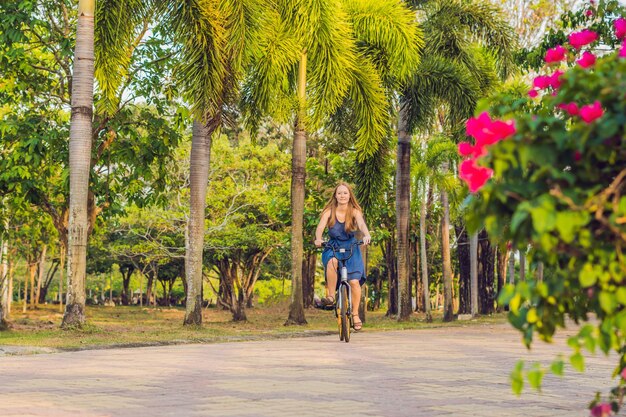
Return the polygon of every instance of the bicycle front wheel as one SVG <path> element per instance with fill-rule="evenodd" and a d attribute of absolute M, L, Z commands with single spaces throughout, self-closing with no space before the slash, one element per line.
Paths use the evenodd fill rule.
<path fill-rule="evenodd" d="M 339 315 L 340 321 L 340 340 L 345 340 L 346 344 L 350 339 L 350 326 L 349 305 L 349 301 L 347 285 L 341 285 L 340 292 L 340 300 L 341 300 L 339 309 L 340 309 Z"/>

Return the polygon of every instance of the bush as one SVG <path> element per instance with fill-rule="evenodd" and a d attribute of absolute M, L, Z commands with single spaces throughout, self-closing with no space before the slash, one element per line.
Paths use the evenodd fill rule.
<path fill-rule="evenodd" d="M 580 324 L 595 316 L 594 324 L 586 324 L 567 342 L 573 351 L 569 360 L 576 370 L 584 370 L 583 351 L 615 352 L 620 356 L 613 375 L 621 378 L 604 403 L 599 396 L 591 403 L 592 415 L 607 416 L 619 410 L 626 390 L 626 262 L 623 251 L 626 244 L 626 41 L 620 51 L 598 59 L 595 63 L 579 63 L 562 75 L 558 72 L 535 80 L 534 98 L 500 97 L 489 113 L 504 119 L 515 118 L 514 129 L 493 140 L 486 156 L 467 143 L 459 149 L 470 158 L 461 173 L 478 193 L 471 197 L 468 222 L 473 230 L 483 225 L 491 236 L 496 236 L 525 251 L 530 245 L 534 259 L 548 264 L 550 273 L 543 282 L 524 282 L 504 288 L 500 301 L 510 305 L 510 322 L 524 333 L 524 342 L 530 347 L 534 334 L 549 342 L 558 327 L 564 327 L 568 317 Z M 539 386 L 544 371 L 535 367 L 526 374 L 532 386 Z M 520 364 L 513 373 L 514 388 L 521 392 L 523 368 Z M 483 116 L 478 135 L 490 129 L 495 122 Z M 551 370 L 558 375 L 562 372 L 563 363 L 557 360 Z M 578 50 L 570 48 L 570 61 Z M 483 184 L 493 174 L 493 180 Z"/>

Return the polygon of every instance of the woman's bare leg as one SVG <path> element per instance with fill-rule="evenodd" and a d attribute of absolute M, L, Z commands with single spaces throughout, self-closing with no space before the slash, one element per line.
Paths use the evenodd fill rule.
<path fill-rule="evenodd" d="M 335 297 L 335 293 L 337 282 L 337 258 L 331 258 L 327 264 L 326 271 L 326 297 Z"/>
<path fill-rule="evenodd" d="M 361 294 L 361 288 L 359 280 L 350 280 L 349 283 L 351 288 L 352 304 L 352 314 L 354 317 L 355 325 L 361 322 L 360 318 L 358 317 L 359 309 Z"/>

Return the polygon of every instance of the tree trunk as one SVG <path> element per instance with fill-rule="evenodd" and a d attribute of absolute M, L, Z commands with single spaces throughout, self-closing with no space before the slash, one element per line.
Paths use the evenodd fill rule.
<path fill-rule="evenodd" d="M 122 275 L 123 280 L 122 301 L 122 305 L 127 306 L 129 305 L 129 301 L 131 300 L 132 296 L 129 286 L 130 284 L 130 279 L 135 269 L 134 266 L 128 264 L 120 268 L 120 271 Z"/>
<path fill-rule="evenodd" d="M 317 256 L 317 251 L 312 251 L 314 252 L 309 252 L 304 260 L 302 268 L 303 280 L 303 298 L 304 308 L 309 308 L 313 307 L 315 284 L 315 275 Z"/>
<path fill-rule="evenodd" d="M 409 251 L 410 185 L 410 156 L 411 146 L 407 120 L 406 108 L 402 105 L 400 112 L 398 123 L 398 140 L 397 157 L 396 186 L 396 214 L 397 240 L 396 244 L 398 284 L 398 308 L 397 321 L 408 321 L 412 311 L 409 283 L 410 276 Z"/>
<path fill-rule="evenodd" d="M 497 248 L 497 274 L 498 290 L 497 292 L 499 295 L 504 287 L 506 278 L 507 270 L 508 256 L 509 252 L 501 247 Z M 498 303 L 497 306 L 497 312 L 504 312 L 503 304 Z"/>
<path fill-rule="evenodd" d="M 465 227 L 462 223 L 455 225 L 455 230 L 457 237 L 457 253 L 459 264 L 459 314 L 471 314 L 471 272 L 470 241 Z"/>
<path fill-rule="evenodd" d="M 23 299 L 22 308 L 22 312 L 25 313 L 26 313 L 27 309 L 28 297 L 28 277 L 25 276 L 24 279 Z"/>
<path fill-rule="evenodd" d="M 29 263 L 28 267 L 30 283 L 30 293 L 29 302 L 32 309 L 34 309 L 35 305 L 35 281 L 36 283 L 35 277 L 37 274 L 37 267 L 38 263 L 35 263 L 35 259 L 34 259 Z"/>
<path fill-rule="evenodd" d="M 154 279 L 156 272 L 153 270 L 149 271 L 148 271 L 147 275 L 146 292 L 146 305 L 148 306 L 152 304 L 153 293 Z"/>
<path fill-rule="evenodd" d="M 426 248 L 426 208 L 428 195 L 427 184 L 424 187 L 424 192 L 422 198 L 422 203 L 420 207 L 420 250 L 422 273 L 422 286 L 424 294 L 424 309 L 427 323 L 432 321 L 430 298 L 430 292 L 428 272 L 428 264 Z"/>
<path fill-rule="evenodd" d="M 515 281 L 515 272 L 514 268 L 515 264 L 515 259 L 514 252 L 511 248 L 508 252 L 509 258 L 509 283 L 514 285 Z"/>
<path fill-rule="evenodd" d="M 415 283 L 416 289 L 415 293 L 416 295 L 416 312 L 423 312 L 424 308 L 424 296 L 423 285 L 421 277 L 420 250 L 420 242 L 416 240 L 415 245 L 415 257 L 416 279 Z"/>
<path fill-rule="evenodd" d="M 42 304 L 45 303 L 49 289 L 49 287 L 59 267 L 59 262 L 53 259 L 52 264 L 46 273 L 46 276 L 43 281 L 39 295 L 38 302 Z"/>
<path fill-rule="evenodd" d="M 289 309 L 289 315 L 285 325 L 301 325 L 307 323 L 304 312 L 302 282 L 303 238 L 303 221 L 305 190 L 306 162 L 306 135 L 304 121 L 305 117 L 306 81 L 306 70 L 307 58 L 306 53 L 302 53 L 298 74 L 298 93 L 299 109 L 295 123 L 294 140 L 292 154 L 291 206 L 292 210 L 291 245 L 291 253 L 292 263 L 291 267 L 292 285 L 291 303 Z"/>
<path fill-rule="evenodd" d="M 202 261 L 204 242 L 205 212 L 208 177 L 210 163 L 211 133 L 207 127 L 196 119 L 193 124 L 192 143 L 190 162 L 190 214 L 186 236 L 186 249 L 185 266 L 187 286 L 186 303 L 186 311 L 183 325 L 202 325 Z"/>
<path fill-rule="evenodd" d="M 520 280 L 521 282 L 525 281 L 526 265 L 526 254 L 520 250 L 521 251 L 518 251 L 519 256 L 520 268 Z"/>
<path fill-rule="evenodd" d="M 60 248 L 60 266 L 59 289 L 59 311 L 63 312 L 64 298 L 63 284 L 65 277 L 65 268 L 67 249 L 67 242 L 61 241 Z"/>
<path fill-rule="evenodd" d="M 386 243 L 387 249 L 385 254 L 387 270 L 388 292 L 388 309 L 385 316 L 389 317 L 394 316 L 398 314 L 398 288 L 397 271 L 396 269 L 397 265 L 394 246 L 395 238 L 392 233 L 391 238 Z"/>
<path fill-rule="evenodd" d="M 34 299 L 36 305 L 42 302 L 42 304 L 45 300 L 41 301 L 41 296 L 42 286 L 44 278 L 45 268 L 45 261 L 47 250 L 47 246 L 48 245 L 44 244 L 40 255 L 40 259 L 38 265 L 38 273 L 37 286 L 36 290 L 35 301 Z"/>
<path fill-rule="evenodd" d="M 540 282 L 544 280 L 544 263 L 540 261 L 537 266 L 537 281 Z"/>
<path fill-rule="evenodd" d="M 246 308 L 247 301 L 247 297 L 245 296 L 245 292 L 243 288 L 238 288 L 238 293 L 236 298 L 236 302 L 234 306 L 233 313 L 233 321 L 247 321 Z"/>
<path fill-rule="evenodd" d="M 0 253 L 0 331 L 9 329 L 8 318 L 9 311 L 8 309 L 10 293 L 9 292 L 9 287 L 8 258 L 8 245 L 7 234 L 0 236 L 1 240 Z M 8 228 L 8 221 L 5 221 L 5 228 Z"/>
<path fill-rule="evenodd" d="M 479 247 L 478 242 L 478 234 L 474 232 L 471 236 L 469 241 L 470 245 L 470 284 L 470 313 L 474 316 L 478 314 L 479 310 L 479 290 L 478 277 L 479 273 L 478 269 L 478 251 Z"/>
<path fill-rule="evenodd" d="M 443 272 L 444 298 L 444 322 L 448 322 L 454 319 L 452 285 L 452 277 L 449 233 L 449 204 L 447 192 L 442 190 L 441 197 L 443 210 L 442 229 L 442 250 Z M 443 171 L 445 174 L 448 170 L 448 163 L 445 161 Z"/>
<path fill-rule="evenodd" d="M 494 300 L 495 298 L 495 290 L 494 286 L 495 282 L 495 247 L 493 247 L 489 241 L 487 232 L 484 229 L 479 235 L 480 270 L 478 286 L 479 302 L 479 310 L 480 314 L 492 314 L 495 310 Z"/>
<path fill-rule="evenodd" d="M 91 159 L 94 67 L 94 22 L 95 0 L 79 0 L 78 11 L 78 18 L 72 88 L 69 155 L 70 179 L 70 206 L 68 238 L 68 301 L 62 323 L 62 328 L 81 327 L 85 322 L 85 303 L 86 255 L 89 225 L 87 213 L 87 205 Z"/>
<path fill-rule="evenodd" d="M 14 272 L 13 263 L 9 259 L 8 266 L 8 293 L 7 304 L 5 305 L 6 311 L 5 316 L 10 317 L 12 308 L 13 297 L 14 291 Z"/>

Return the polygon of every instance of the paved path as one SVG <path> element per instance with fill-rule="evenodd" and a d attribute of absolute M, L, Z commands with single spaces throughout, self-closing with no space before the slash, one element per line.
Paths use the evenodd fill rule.
<path fill-rule="evenodd" d="M 606 390 L 611 384 L 612 361 L 602 356 L 589 358 L 587 371 L 584 375 L 567 368 L 565 379 L 547 376 L 542 395 L 527 390 L 520 399 L 512 395 L 508 381 L 508 374 L 518 358 L 541 360 L 548 364 L 558 352 L 569 352 L 561 340 L 557 346 L 538 343 L 532 354 L 528 355 L 520 342 L 519 334 L 504 325 L 482 327 L 466 327 L 430 330 L 358 333 L 348 345 L 331 336 L 252 342 L 101 350 L 20 356 L 0 356 L 0 416 L 155 416 L 347 416 L 562 417 L 589 416 L 585 408 L 597 389 Z"/>

